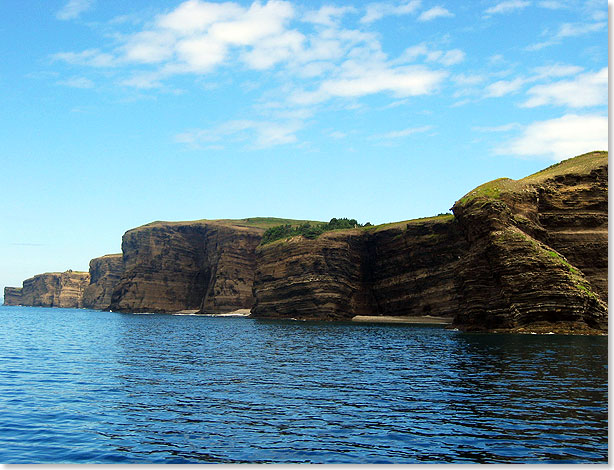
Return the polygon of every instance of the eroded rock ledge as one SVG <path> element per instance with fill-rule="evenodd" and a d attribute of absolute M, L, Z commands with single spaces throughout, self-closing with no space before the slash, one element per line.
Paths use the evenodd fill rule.
<path fill-rule="evenodd" d="M 598 333 L 607 331 L 607 194 L 608 152 L 593 152 L 563 162 L 521 180 L 501 179 L 482 185 L 456 202 L 450 215 L 377 226 L 328 232 L 313 240 L 299 236 L 261 246 L 262 234 L 267 226 L 283 223 L 279 218 L 182 222 L 156 222 L 125 232 L 122 243 L 122 255 L 108 255 L 91 260 L 89 273 L 49 273 L 24 281 L 23 289 L 5 287 L 5 305 L 77 306 L 132 312 L 162 312 L 195 311 L 218 314 L 251 310 L 252 317 L 312 320 L 348 320 L 356 316 L 386 318 L 402 317 L 439 319 L 466 330 Z"/>

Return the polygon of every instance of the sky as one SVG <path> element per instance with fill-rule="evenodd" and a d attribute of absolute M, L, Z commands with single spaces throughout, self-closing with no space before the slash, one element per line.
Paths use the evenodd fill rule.
<path fill-rule="evenodd" d="M 87 270 L 90 258 L 121 252 L 121 237 L 128 229 L 154 221 L 257 217 L 277 217 L 328 221 L 333 217 L 346 217 L 377 224 L 447 213 L 455 201 L 480 184 L 500 177 L 521 178 L 561 160 L 592 150 L 608 150 L 608 3 L 604 0 L 412 0 L 373 2 L 276 0 L 212 2 L 201 1 L 111 0 L 4 1 L 0 21 L 0 156 L 2 220 L 0 232 L 0 286 L 20 286 L 24 279 L 45 271 Z"/>

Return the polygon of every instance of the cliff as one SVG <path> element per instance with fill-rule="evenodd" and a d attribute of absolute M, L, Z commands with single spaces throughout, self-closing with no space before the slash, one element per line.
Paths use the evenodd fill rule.
<path fill-rule="evenodd" d="M 258 247 L 254 286 L 255 304 L 251 315 L 258 317 L 313 319 L 349 319 L 356 315 L 453 317 L 456 327 L 473 330 L 521 331 L 598 332 L 607 330 L 607 152 L 595 152 L 568 160 L 522 180 L 501 179 L 479 187 L 458 201 L 453 208 L 454 215 L 360 229 L 330 232 L 313 241 L 300 236 Z"/>
<path fill-rule="evenodd" d="M 285 318 L 308 320 L 349 320 L 356 316 L 427 318 L 435 322 L 452 322 L 456 327 L 468 330 L 601 333 L 607 330 L 608 263 L 607 210 L 608 152 L 591 152 L 562 162 L 521 180 L 499 179 L 476 188 L 454 204 L 453 214 L 383 225 L 329 231 L 316 238 L 301 235 L 262 244 L 264 229 L 286 224 L 297 225 L 307 222 L 282 219 L 203 220 L 190 222 L 156 222 L 127 231 L 122 240 L 122 255 L 108 255 L 91 261 L 88 273 L 48 273 L 24 281 L 23 289 L 5 288 L 5 304 L 87 307 L 132 312 L 174 312 L 186 310 L 205 313 L 224 313 L 237 310 L 251 310 L 252 317 Z"/>
<path fill-rule="evenodd" d="M 4 287 L 4 305 L 12 306 L 22 305 L 22 288 L 10 287 Z"/>
<path fill-rule="evenodd" d="M 24 281 L 21 291 L 21 305 L 32 306 L 69 308 L 79 308 L 83 307 L 82 299 L 84 290 L 89 284 L 89 273 L 85 272 L 78 272 L 69 270 L 61 273 L 50 273 L 40 274 Z"/>
<path fill-rule="evenodd" d="M 109 308 L 113 291 L 119 282 L 123 271 L 123 258 L 122 254 L 112 254 L 92 259 L 89 264 L 90 284 L 84 289 L 82 303 L 85 308 L 100 310 L 105 310 Z"/>
<path fill-rule="evenodd" d="M 267 317 L 334 320 L 349 319 L 356 315 L 415 316 L 433 315 L 443 317 L 454 316 L 458 309 L 459 297 L 455 289 L 454 276 L 459 257 L 466 248 L 462 234 L 451 215 L 374 227 L 328 232 L 313 240 L 295 237 L 259 247 L 257 251 L 257 267 L 254 285 L 256 304 L 252 310 L 252 316 Z"/>
<path fill-rule="evenodd" d="M 115 311 L 147 312 L 173 312 L 185 310 L 199 311 L 203 313 L 223 313 L 241 309 L 250 309 L 254 301 L 252 290 L 255 268 L 255 252 L 266 227 L 287 223 L 298 223 L 304 221 L 290 221 L 283 219 L 250 219 L 183 222 L 155 222 L 126 232 L 122 240 L 124 271 L 112 295 L 110 308 Z"/>
<path fill-rule="evenodd" d="M 553 331 L 574 331 L 607 330 L 607 206 L 608 157 L 606 152 L 594 152 L 567 160 L 521 180 L 500 179 L 483 185 L 456 202 L 453 211 L 469 244 L 469 250 L 463 257 L 458 272 L 459 291 L 461 295 L 460 310 L 454 322 L 466 329 Z"/>

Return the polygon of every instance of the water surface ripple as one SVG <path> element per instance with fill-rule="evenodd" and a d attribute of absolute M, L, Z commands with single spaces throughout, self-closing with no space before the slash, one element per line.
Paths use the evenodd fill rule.
<path fill-rule="evenodd" d="M 348 463 L 572 463 L 607 462 L 607 337 L 467 334 L 436 327 L 400 325 L 336 324 L 169 315 L 134 315 L 84 310 L 0 307 L 0 463 L 205 463 L 209 462 Z"/>

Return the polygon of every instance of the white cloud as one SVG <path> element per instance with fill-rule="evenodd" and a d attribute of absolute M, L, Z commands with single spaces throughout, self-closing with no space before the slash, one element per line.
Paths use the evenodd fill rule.
<path fill-rule="evenodd" d="M 259 42 L 257 46 L 244 54 L 244 61 L 253 69 L 260 70 L 267 69 L 280 62 L 285 61 L 295 56 L 300 52 L 305 38 L 302 34 L 296 31 L 287 31 L 285 33 L 265 39 Z"/>
<path fill-rule="evenodd" d="M 133 35 L 128 40 L 124 47 L 124 57 L 126 61 L 141 63 L 158 63 L 167 60 L 173 56 L 175 44 L 175 37 L 172 33 L 165 31 L 144 31 Z"/>
<path fill-rule="evenodd" d="M 474 130 L 480 132 L 496 133 L 501 132 L 508 132 L 515 129 L 522 127 L 517 123 L 510 123 L 505 125 L 495 126 L 475 126 L 471 128 Z"/>
<path fill-rule="evenodd" d="M 57 82 L 59 84 L 67 86 L 74 88 L 89 89 L 94 87 L 94 82 L 86 77 L 72 77 L 68 79 Z"/>
<path fill-rule="evenodd" d="M 543 8 L 555 10 L 559 9 L 563 9 L 567 7 L 566 6 L 563 2 L 556 0 L 545 0 L 539 2 L 538 5 L 539 6 Z"/>
<path fill-rule="evenodd" d="M 598 72 L 582 74 L 578 76 L 573 80 L 561 81 L 548 84 L 537 85 L 529 89 L 527 93 L 531 96 L 527 101 L 522 104 L 523 107 L 533 107 L 551 104 L 552 105 L 567 106 L 573 108 L 578 108 L 602 105 L 607 105 L 608 95 L 608 69 L 604 68 Z"/>
<path fill-rule="evenodd" d="M 560 28 L 555 37 L 557 39 L 562 39 L 570 37 L 575 37 L 603 30 L 607 28 L 607 22 L 598 22 L 594 23 L 565 23 L 560 26 Z"/>
<path fill-rule="evenodd" d="M 570 65 L 558 64 L 553 64 L 551 65 L 543 66 L 534 68 L 533 71 L 537 74 L 538 78 L 562 77 L 576 74 L 582 71 L 583 69 L 582 67 Z"/>
<path fill-rule="evenodd" d="M 508 142 L 494 151 L 502 155 L 513 155 L 525 157 L 545 157 L 558 161 L 595 150 L 608 150 L 608 116 L 596 115 L 584 115 L 568 114 L 559 118 L 533 123 L 526 127 L 521 136 Z"/>
<path fill-rule="evenodd" d="M 344 7 L 337 7 L 325 5 L 320 8 L 319 10 L 307 12 L 303 17 L 303 21 L 325 26 L 333 27 L 337 25 L 341 17 L 349 13 L 354 13 L 357 9 L 348 6 Z"/>
<path fill-rule="evenodd" d="M 561 25 L 556 33 L 548 40 L 530 45 L 525 49 L 529 51 L 537 51 L 549 46 L 561 43 L 565 38 L 576 37 L 602 31 L 607 29 L 607 22 L 602 21 L 591 23 L 565 23 Z"/>
<path fill-rule="evenodd" d="M 91 9 L 94 3 L 94 0 L 70 0 L 56 13 L 56 17 L 61 20 L 69 20 L 78 18 L 81 14 L 90 9 Z"/>
<path fill-rule="evenodd" d="M 223 42 L 213 40 L 209 37 L 204 36 L 192 38 L 184 39 L 178 42 L 175 47 L 177 56 L 184 67 L 173 68 L 173 70 L 190 72 L 205 73 L 213 69 L 214 67 L 223 62 L 226 57 L 228 48 Z"/>
<path fill-rule="evenodd" d="M 51 61 L 60 61 L 75 65 L 85 65 L 91 67 L 112 67 L 116 65 L 116 60 L 113 55 L 102 52 L 98 49 L 88 49 L 82 52 L 59 52 L 51 56 Z"/>
<path fill-rule="evenodd" d="M 386 16 L 394 15 L 396 16 L 410 14 L 416 11 L 421 4 L 421 0 L 412 0 L 396 4 L 383 2 L 367 4 L 366 13 L 360 20 L 361 23 L 366 24 L 376 21 Z"/>
<path fill-rule="evenodd" d="M 427 132 L 431 130 L 433 127 L 429 125 L 408 128 L 396 131 L 392 131 L 387 133 L 372 136 L 372 138 L 377 139 L 381 139 L 385 140 L 396 139 L 404 138 L 414 134 Z"/>
<path fill-rule="evenodd" d="M 445 8 L 438 6 L 437 6 L 425 11 L 417 19 L 422 22 L 430 21 L 437 18 L 444 17 L 452 17 L 455 15 Z"/>
<path fill-rule="evenodd" d="M 485 97 L 490 98 L 501 97 L 506 95 L 517 91 L 525 84 L 527 80 L 523 78 L 517 78 L 513 80 L 501 80 L 493 83 L 487 86 L 486 88 Z"/>
<path fill-rule="evenodd" d="M 275 0 L 271 0 L 262 6 L 259 2 L 254 2 L 247 11 L 229 21 L 219 22 L 212 24 L 207 33 L 214 39 L 230 45 L 244 46 L 256 44 L 260 40 L 266 37 L 282 33 L 285 29 L 285 25 L 294 15 L 294 11 L 292 5 L 288 2 Z"/>
<path fill-rule="evenodd" d="M 240 142 L 249 141 L 254 143 L 247 146 L 256 149 L 269 148 L 274 146 L 294 143 L 298 140 L 295 134 L 303 127 L 303 123 L 299 121 L 278 122 L 270 121 L 242 120 L 232 120 L 212 128 L 206 129 L 194 129 L 175 135 L 175 142 L 185 144 L 198 149 L 204 144 L 213 144 L 217 142 Z"/>
<path fill-rule="evenodd" d="M 160 15 L 157 19 L 157 24 L 160 28 L 169 30 L 182 36 L 203 32 L 214 23 L 229 20 L 240 16 L 245 10 L 233 2 L 215 3 L 203 2 L 199 0 L 187 0 L 171 12 L 165 15 Z"/>
<path fill-rule="evenodd" d="M 461 86 L 471 86 L 478 85 L 484 82 L 487 78 L 483 75 L 475 74 L 465 74 L 461 73 L 453 77 L 454 82 Z"/>
<path fill-rule="evenodd" d="M 449 66 L 457 64 L 461 62 L 465 59 L 465 53 L 459 49 L 454 49 L 444 52 L 440 50 L 429 49 L 429 48 L 424 42 L 415 46 L 412 46 L 406 49 L 397 61 L 398 63 L 407 62 L 412 62 L 423 56 L 428 62 L 438 62 L 444 65 Z"/>
<path fill-rule="evenodd" d="M 463 61 L 465 57 L 465 53 L 458 49 L 454 49 L 446 52 L 438 61 L 444 65 L 449 66 L 457 64 Z"/>
<path fill-rule="evenodd" d="M 134 74 L 129 78 L 124 79 L 120 81 L 120 85 L 125 86 L 132 87 L 140 89 L 146 89 L 161 88 L 162 86 L 161 79 L 164 78 L 164 74 L 157 72 L 142 72 Z"/>
<path fill-rule="evenodd" d="M 443 71 L 434 71 L 421 66 L 407 66 L 403 67 L 391 68 L 382 67 L 370 69 L 354 70 L 354 74 L 333 79 L 325 80 L 315 92 L 298 92 L 294 94 L 293 101 L 298 104 L 313 104 L 325 101 L 333 97 L 353 98 L 385 92 L 391 93 L 397 97 L 405 97 L 432 94 L 448 74 Z"/>
<path fill-rule="evenodd" d="M 260 86 L 266 91 L 260 102 L 277 102 L 289 112 L 315 109 L 314 105 L 334 99 L 345 100 L 346 104 L 360 106 L 359 99 L 368 95 L 383 94 L 399 99 L 436 93 L 449 73 L 436 67 L 450 67 L 465 60 L 465 52 L 459 49 L 436 50 L 423 45 L 393 60 L 382 50 L 381 35 L 364 26 L 359 29 L 343 28 L 342 16 L 359 12 L 354 6 L 340 7 L 326 6 L 299 15 L 290 2 L 280 0 L 256 1 L 242 5 L 237 2 L 211 3 L 200 0 L 186 0 L 175 8 L 157 16 L 130 34 L 117 34 L 113 43 L 103 50 L 91 49 L 80 52 L 61 52 L 52 56 L 53 60 L 94 67 L 115 67 L 114 78 L 119 85 L 145 90 L 166 88 L 165 83 L 175 76 L 183 74 L 208 75 L 215 82 L 218 69 L 263 71 L 276 70 Z M 259 117 L 251 121 L 228 121 L 225 126 L 213 129 L 216 135 L 224 135 L 231 139 L 248 138 L 261 148 L 296 141 L 296 131 L 304 125 L 306 118 L 267 114 L 256 106 L 254 110 Z M 383 15 L 405 15 L 417 12 L 420 0 L 369 4 L 361 21 L 363 25 L 375 20 L 376 13 Z M 199 145 L 213 138 L 212 129 L 202 129 L 178 135 L 178 140 Z M 446 13 L 437 7 L 426 12 L 432 18 Z M 301 32 L 293 26 L 302 23 Z M 256 83 L 260 78 L 250 77 Z"/>
<path fill-rule="evenodd" d="M 496 14 L 503 14 L 528 7 L 530 4 L 530 2 L 525 0 L 507 0 L 496 4 L 496 5 L 485 10 L 485 15 L 488 16 Z"/>

